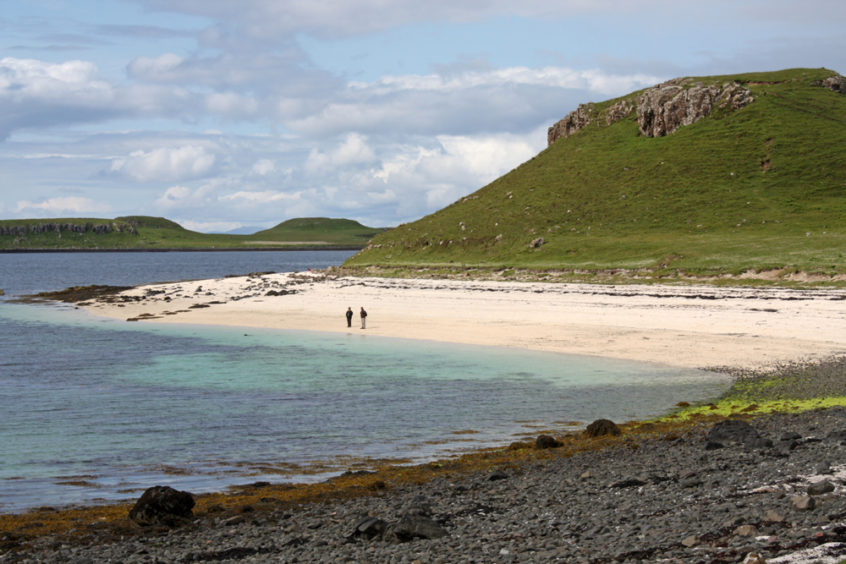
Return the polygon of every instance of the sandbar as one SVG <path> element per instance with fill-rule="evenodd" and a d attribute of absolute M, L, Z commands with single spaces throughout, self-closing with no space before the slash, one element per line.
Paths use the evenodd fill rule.
<path fill-rule="evenodd" d="M 341 276 L 318 272 L 264 274 L 141 286 L 81 305 L 96 315 L 147 323 L 184 323 L 344 333 L 482 345 L 633 360 L 689 368 L 765 369 L 791 362 L 816 360 L 846 354 L 846 290 L 725 287 L 678 285 L 605 285 L 500 281 L 404 279 Z M 363 306 L 368 313 L 366 330 L 360 327 L 359 311 Z M 345 313 L 349 306 L 355 311 L 352 327 L 347 327 Z"/>

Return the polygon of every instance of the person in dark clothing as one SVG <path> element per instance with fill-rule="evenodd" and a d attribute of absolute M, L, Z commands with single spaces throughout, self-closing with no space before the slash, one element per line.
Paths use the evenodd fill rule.
<path fill-rule="evenodd" d="M 350 306 L 346 312 L 347 327 L 351 327 L 351 322 L 354 314 Z"/>
<path fill-rule="evenodd" d="M 367 313 L 363 307 L 362 306 L 360 311 L 361 325 L 361 329 L 366 329 L 366 321 Z"/>

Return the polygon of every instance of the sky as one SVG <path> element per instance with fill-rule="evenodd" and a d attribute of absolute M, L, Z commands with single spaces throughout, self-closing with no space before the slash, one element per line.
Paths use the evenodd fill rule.
<path fill-rule="evenodd" d="M 473 192 L 545 149 L 547 128 L 582 103 L 602 101 L 673 78 L 821 66 L 846 74 L 846 2 L 839 0 L 713 0 L 707 3 L 677 0 L 243 0 L 0 0 L 0 219 L 159 215 L 201 232 L 256 231 L 295 217 L 344 217 L 378 228 L 417 220 Z"/>

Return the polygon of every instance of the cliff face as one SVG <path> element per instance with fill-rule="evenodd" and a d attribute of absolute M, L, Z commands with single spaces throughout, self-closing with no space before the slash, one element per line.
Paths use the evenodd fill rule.
<path fill-rule="evenodd" d="M 115 232 L 128 232 L 134 235 L 138 235 L 137 230 L 134 225 L 123 223 L 115 222 L 108 224 L 93 224 L 89 222 L 84 224 L 66 223 L 45 223 L 11 226 L 6 226 L 0 225 L 0 235 L 4 235 L 25 236 L 29 234 L 36 234 L 53 232 L 92 233 L 97 235 Z"/>
<path fill-rule="evenodd" d="M 635 112 L 640 133 L 648 137 L 658 137 L 668 135 L 682 126 L 691 124 L 709 115 L 715 106 L 723 108 L 739 109 L 753 101 L 750 91 L 736 82 L 725 83 L 720 86 L 697 83 L 691 84 L 691 79 L 675 79 L 646 90 L 633 101 L 623 100 L 616 103 L 602 113 L 598 112 L 594 104 L 584 104 L 548 129 L 548 145 L 562 137 L 568 137 L 591 123 L 602 120 L 607 125 L 620 121 Z"/>
<path fill-rule="evenodd" d="M 749 91 L 738 83 L 726 83 L 721 86 L 712 86 L 697 85 L 687 88 L 673 80 L 645 91 L 637 100 L 637 119 L 640 132 L 647 137 L 660 137 L 672 133 L 682 126 L 689 125 L 709 115 L 715 106 L 737 110 L 749 104 L 754 100 Z"/>
<path fill-rule="evenodd" d="M 548 145 L 560 138 L 567 138 L 592 123 L 603 123 L 609 125 L 628 117 L 635 111 L 640 134 L 649 137 L 660 137 L 673 133 L 680 127 L 691 124 L 709 115 L 715 107 L 737 110 L 753 102 L 755 97 L 739 82 L 726 82 L 721 85 L 707 85 L 690 78 L 673 79 L 648 89 L 635 98 L 631 97 L 621 100 L 601 111 L 593 103 L 583 104 L 548 129 Z M 834 75 L 813 84 L 846 95 L 846 77 Z"/>

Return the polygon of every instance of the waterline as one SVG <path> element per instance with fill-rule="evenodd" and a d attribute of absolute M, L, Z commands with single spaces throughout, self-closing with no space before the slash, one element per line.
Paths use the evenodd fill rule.
<path fill-rule="evenodd" d="M 587 422 L 604 416 L 617 421 L 648 418 L 665 412 L 679 401 L 698 401 L 716 396 L 729 385 L 724 375 L 615 360 L 356 335 L 164 324 L 131 324 L 98 318 L 71 307 L 2 304 L 0 318 L 15 329 L 8 337 L 7 350 L 19 351 L 0 363 L 0 412 L 5 414 L 0 436 L 0 511 L 9 512 L 43 504 L 60 505 L 132 498 L 150 485 L 165 484 L 200 493 L 252 481 L 309 481 L 369 460 L 423 461 L 471 448 L 504 444 L 540 428 L 560 428 L 565 421 Z"/>

